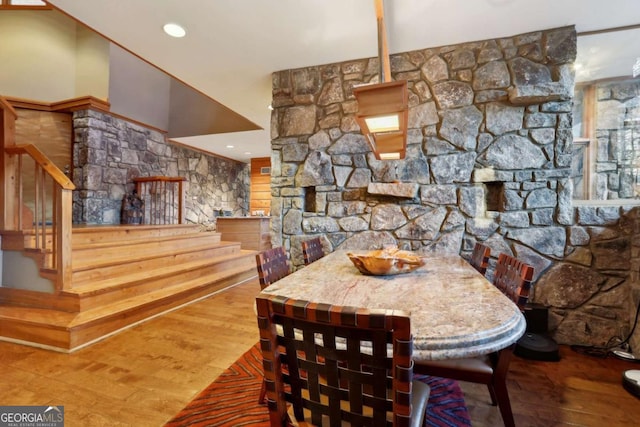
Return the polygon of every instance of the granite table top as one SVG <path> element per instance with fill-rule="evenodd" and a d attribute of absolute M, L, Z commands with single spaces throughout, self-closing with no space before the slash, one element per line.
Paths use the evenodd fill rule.
<path fill-rule="evenodd" d="M 425 265 L 411 272 L 390 276 L 369 276 L 361 274 L 348 258 L 347 251 L 338 250 L 272 284 L 263 290 L 262 294 L 273 294 L 291 298 L 336 305 L 402 310 L 410 313 L 414 347 L 413 357 L 416 362 L 423 361 L 474 357 L 503 349 L 516 342 L 525 333 L 526 321 L 518 307 L 459 255 L 435 256 L 425 258 Z"/>

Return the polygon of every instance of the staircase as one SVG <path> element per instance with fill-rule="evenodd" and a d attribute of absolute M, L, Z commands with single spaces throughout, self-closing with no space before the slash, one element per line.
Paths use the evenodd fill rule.
<path fill-rule="evenodd" d="M 210 295 L 222 289 L 256 277 L 255 251 L 240 250 L 240 243 L 220 241 L 220 233 L 199 230 L 199 225 L 150 225 L 79 227 L 72 230 L 71 283 L 50 293 L 0 287 L 0 340 L 8 340 L 65 352 L 71 352 L 159 314 Z M 33 237 L 24 232 L 3 233 L 3 250 L 18 250 L 23 241 L 28 243 Z M 21 252 L 33 258 L 44 256 L 25 248 Z M 48 270 L 43 267 L 40 271 L 42 277 L 47 277 Z"/>

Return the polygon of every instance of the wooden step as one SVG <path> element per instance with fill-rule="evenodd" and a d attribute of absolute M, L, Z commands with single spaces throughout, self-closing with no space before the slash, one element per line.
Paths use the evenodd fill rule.
<path fill-rule="evenodd" d="M 78 246 L 92 244 L 138 240 L 145 240 L 150 238 L 168 236 L 175 236 L 183 234 L 191 234 L 201 231 L 202 226 L 195 224 L 174 224 L 161 226 L 153 225 L 117 225 L 95 226 L 74 226 L 72 232 L 72 246 Z"/>
<path fill-rule="evenodd" d="M 130 241 L 190 234 L 201 232 L 203 227 L 196 224 L 171 224 L 162 226 L 152 225 L 118 225 L 74 226 L 72 230 L 72 247 L 80 247 L 86 245 Z M 36 241 L 35 230 L 27 230 L 19 231 L 6 229 L 3 233 L 2 249 L 7 250 L 21 250 L 25 248 L 36 248 Z M 51 233 L 51 228 L 45 229 L 46 237 L 46 244 L 49 248 L 52 244 Z"/>
<path fill-rule="evenodd" d="M 101 266 L 115 265 L 129 262 L 133 259 L 142 260 L 189 250 L 198 250 L 220 243 L 220 233 L 203 232 L 176 236 L 163 236 L 131 241 L 100 243 L 85 245 L 73 248 L 73 258 L 72 262 L 74 271 Z"/>
<path fill-rule="evenodd" d="M 255 261 L 250 253 L 246 253 L 246 259 L 252 261 L 252 268 L 248 268 L 248 264 L 184 281 L 171 286 L 103 305 L 77 313 L 22 307 L 14 307 L 0 306 L 0 336 L 27 344 L 40 346 L 60 351 L 70 352 L 108 336 L 118 331 L 167 311 L 203 298 L 228 287 L 250 280 L 256 280 Z"/>
<path fill-rule="evenodd" d="M 207 245 L 184 248 L 178 248 L 153 254 L 147 254 L 143 257 L 127 257 L 120 259 L 100 260 L 93 264 L 88 264 L 73 269 L 73 278 L 72 289 L 94 282 L 125 275 L 136 274 L 141 271 L 148 271 L 174 264 L 188 263 L 200 260 L 210 260 L 216 257 L 242 253 L 238 242 L 221 242 L 214 245 Z"/>
<path fill-rule="evenodd" d="M 240 242 L 221 242 L 219 233 L 202 230 L 199 225 L 184 226 L 103 226 L 72 229 L 72 283 L 52 294 L 22 289 L 0 289 L 0 339 L 8 339 L 62 351 L 71 351 L 173 308 L 207 296 L 221 289 L 256 277 L 255 251 L 241 249 Z M 28 234 L 15 233 L 8 239 L 16 247 L 29 238 Z M 41 252 L 23 249 L 23 253 L 33 257 L 47 255 Z M 55 272 L 40 268 L 41 277 L 54 276 Z"/>
<path fill-rule="evenodd" d="M 20 251 L 26 248 L 36 248 L 34 233 L 29 231 L 4 230 L 2 233 L 2 250 L 15 250 Z M 52 243 L 50 235 L 48 235 L 46 239 L 46 244 L 49 248 Z"/>
<path fill-rule="evenodd" d="M 229 271 L 235 271 L 236 269 L 255 270 L 255 256 L 253 252 L 246 251 L 242 253 L 233 253 L 223 256 L 219 256 L 209 259 L 200 259 L 190 262 L 184 262 L 172 264 L 168 264 L 163 267 L 144 271 L 138 271 L 125 275 L 110 277 L 84 284 L 61 294 L 77 295 L 79 302 L 79 310 L 83 311 L 139 295 L 149 294 L 164 288 L 170 288 L 178 284 L 200 279 L 205 280 L 215 279 Z"/>

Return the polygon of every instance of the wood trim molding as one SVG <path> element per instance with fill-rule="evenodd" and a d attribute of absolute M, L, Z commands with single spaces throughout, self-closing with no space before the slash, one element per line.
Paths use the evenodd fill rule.
<path fill-rule="evenodd" d="M 136 125 L 141 126 L 146 128 L 160 133 L 164 135 L 167 140 L 166 136 L 168 132 L 168 130 L 161 129 L 149 124 L 136 120 L 114 112 L 110 111 L 102 111 L 114 117 L 122 120 L 127 121 Z"/>
<path fill-rule="evenodd" d="M 16 5 L 1 3 L 0 6 L 0 10 L 53 10 L 53 8 L 50 4 L 40 5 Z"/>
<path fill-rule="evenodd" d="M 50 103 L 46 102 L 26 99 L 13 97 L 5 97 L 9 104 L 16 108 L 22 108 L 34 110 L 56 112 L 71 112 L 79 110 L 90 109 L 106 112 L 110 112 L 110 103 L 92 96 L 86 96 L 84 97 L 74 98 Z"/>
<path fill-rule="evenodd" d="M 16 108 L 21 108 L 40 111 L 69 113 L 80 110 L 92 110 L 101 112 L 132 123 L 158 132 L 165 135 L 169 132 L 168 131 L 110 111 L 110 103 L 92 96 L 86 96 L 84 97 L 74 98 L 50 103 L 46 102 L 20 98 L 14 97 L 6 97 L 8 104 Z"/>
<path fill-rule="evenodd" d="M 91 96 L 76 98 L 53 103 L 51 105 L 54 112 L 71 112 L 79 110 L 91 109 L 106 112 L 110 112 L 110 103 L 106 101 Z"/>
<path fill-rule="evenodd" d="M 583 98 L 583 107 L 582 122 L 583 120 L 582 136 L 583 136 L 589 139 L 594 139 L 596 126 L 596 114 L 597 104 L 595 83 L 584 87 Z"/>

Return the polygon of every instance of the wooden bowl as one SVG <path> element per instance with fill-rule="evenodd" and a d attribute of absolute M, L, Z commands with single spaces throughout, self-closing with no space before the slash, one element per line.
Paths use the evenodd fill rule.
<path fill-rule="evenodd" d="M 351 253 L 346 254 L 352 262 L 361 273 L 367 275 L 392 275 L 406 273 L 416 269 L 425 264 L 424 259 L 418 255 L 412 252 L 399 250 L 396 248 L 384 248 L 386 249 L 376 250 L 361 254 Z"/>

